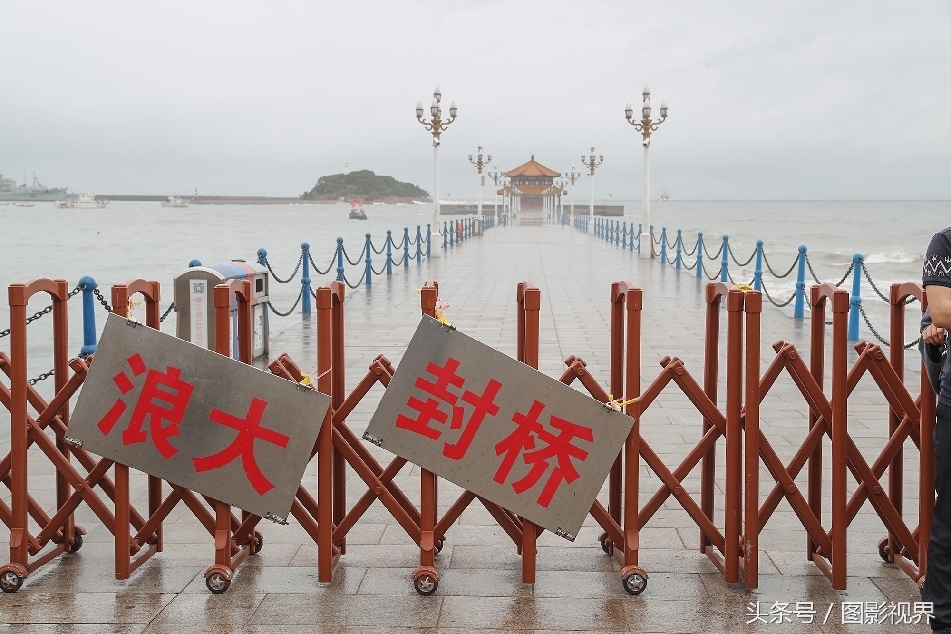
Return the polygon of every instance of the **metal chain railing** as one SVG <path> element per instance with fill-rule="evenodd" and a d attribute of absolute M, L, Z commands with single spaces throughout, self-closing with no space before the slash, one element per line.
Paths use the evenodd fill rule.
<path fill-rule="evenodd" d="M 719 259 L 722 254 L 723 246 L 723 242 L 721 241 L 720 247 L 715 255 L 710 255 L 710 252 L 707 247 L 705 242 L 703 245 L 703 250 L 707 258 L 711 260 L 715 260 Z"/>
<path fill-rule="evenodd" d="M 858 307 L 860 312 L 867 327 L 874 337 L 881 343 L 886 346 L 890 346 L 890 343 L 879 334 L 870 321 L 861 303 L 858 303 Z M 921 340 L 920 335 L 918 338 L 908 344 L 904 344 L 904 349 L 909 349 L 918 345 Z"/>
<path fill-rule="evenodd" d="M 359 265 L 363 260 L 366 253 L 366 242 L 364 242 L 363 248 L 359 256 L 355 260 L 351 260 L 346 250 L 345 246 L 341 246 L 342 251 L 345 258 L 350 265 L 355 266 Z"/>
<path fill-rule="evenodd" d="M 758 249 L 755 249 L 749 258 L 745 262 L 741 263 L 736 257 L 733 251 L 732 245 L 728 246 L 729 251 L 729 255 L 736 264 L 741 267 L 747 266 L 755 257 Z"/>
<path fill-rule="evenodd" d="M 350 289 L 357 289 L 363 282 L 366 276 L 362 274 L 359 280 L 356 284 L 351 284 L 347 278 L 345 274 L 343 276 L 343 280 Z M 365 270 L 364 273 L 365 275 Z"/>
<path fill-rule="evenodd" d="M 378 271 L 371 266 L 370 264 L 370 268 L 373 274 L 378 276 L 384 274 L 386 270 L 386 263 L 385 261 L 382 265 L 380 270 Z"/>
<path fill-rule="evenodd" d="M 693 250 L 688 251 L 685 246 L 682 247 L 682 251 L 684 255 L 688 256 L 693 256 L 696 252 L 697 248 L 698 248 L 700 243 L 698 238 L 697 244 L 696 242 L 693 249 Z"/>
<path fill-rule="evenodd" d="M 794 300 L 796 296 L 796 291 L 785 301 L 780 303 L 773 299 L 769 293 L 765 284 L 766 283 L 761 283 L 764 294 L 769 302 L 775 306 L 780 308 L 784 307 L 788 305 Z"/>
<path fill-rule="evenodd" d="M 304 288 L 302 286 L 297 298 L 294 304 L 288 311 L 284 312 L 279 311 L 273 307 L 273 305 L 269 300 L 268 305 L 269 309 L 275 314 L 279 316 L 284 317 L 291 315 L 301 301 L 302 300 Z"/>
<path fill-rule="evenodd" d="M 878 288 L 872 279 L 866 267 L 864 265 L 862 268 L 865 279 L 867 280 L 872 289 L 878 296 L 881 300 L 887 303 L 890 301 Z"/>
<path fill-rule="evenodd" d="M 160 323 L 164 322 L 170 313 L 176 308 L 174 302 L 172 302 L 164 313 L 160 318 Z"/>
<path fill-rule="evenodd" d="M 39 375 L 38 377 L 28 380 L 29 385 L 33 386 L 42 381 L 46 380 L 54 375 L 54 370 L 51 370 L 45 373 Z"/>
<path fill-rule="evenodd" d="M 328 274 L 333 267 L 336 259 L 336 252 L 334 252 L 330 263 L 325 271 L 321 271 L 317 266 L 309 252 L 308 253 L 308 257 L 310 265 L 319 275 L 324 275 Z"/>
<path fill-rule="evenodd" d="M 290 276 L 283 280 L 276 275 L 269 261 L 265 256 L 264 263 L 275 281 L 281 284 L 289 283 L 291 281 L 295 278 L 300 268 L 303 261 L 303 251 L 300 258 L 299 258 L 294 270 Z"/>
<path fill-rule="evenodd" d="M 775 272 L 772 268 L 764 251 L 763 256 L 764 262 L 766 265 L 768 271 L 776 278 L 781 279 L 789 276 L 796 267 L 799 262 L 799 258 L 803 255 L 801 253 L 797 253 L 797 257 L 789 268 L 784 274 L 780 275 Z M 807 262 L 808 264 L 808 257 Z"/>
<path fill-rule="evenodd" d="M 385 241 L 384 239 L 384 245 L 378 250 L 373 246 L 372 241 L 371 239 L 370 243 L 370 246 L 374 254 L 378 255 L 382 254 L 385 250 L 387 245 L 387 241 L 391 238 L 388 237 Z"/>
<path fill-rule="evenodd" d="M 96 298 L 103 307 L 107 313 L 113 313 L 113 308 L 109 304 L 98 288 L 93 289 L 93 293 Z"/>

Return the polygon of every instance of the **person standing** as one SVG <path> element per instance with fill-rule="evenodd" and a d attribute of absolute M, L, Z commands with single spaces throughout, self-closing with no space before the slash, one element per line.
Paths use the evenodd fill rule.
<path fill-rule="evenodd" d="M 951 634 L 951 366 L 951 355 L 945 355 L 938 394 L 937 417 L 934 437 L 935 455 L 935 486 L 936 498 L 927 556 L 927 572 L 922 591 L 923 600 L 934 605 L 934 616 L 931 623 L 932 631 Z M 932 323 L 922 331 L 922 342 L 931 347 L 945 344 L 951 324 L 951 226 L 933 236 L 924 260 L 922 281 L 927 293 L 928 305 Z"/>

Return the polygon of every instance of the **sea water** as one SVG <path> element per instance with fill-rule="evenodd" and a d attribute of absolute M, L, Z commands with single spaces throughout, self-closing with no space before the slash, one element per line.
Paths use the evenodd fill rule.
<path fill-rule="evenodd" d="M 112 202 L 104 209 L 60 209 L 47 202 L 30 208 L 0 205 L 0 287 L 41 277 L 68 279 L 71 289 L 82 275 L 93 276 L 108 301 L 112 283 L 138 278 L 153 279 L 162 283 L 162 310 L 173 300 L 171 282 L 195 258 L 207 264 L 238 259 L 254 262 L 258 248 L 266 248 L 273 268 L 280 277 L 289 276 L 301 254 L 301 242 L 309 242 L 315 264 L 323 270 L 332 265 L 337 236 L 342 237 L 350 259 L 355 261 L 362 252 L 366 233 L 372 234 L 375 247 L 382 247 L 389 228 L 397 245 L 406 226 L 413 240 L 418 226 L 425 237 L 427 223 L 432 221 L 432 205 L 365 205 L 368 221 L 349 220 L 347 204 L 230 205 L 193 205 L 187 208 L 166 208 L 156 203 Z M 672 243 L 681 228 L 685 248 L 692 249 L 701 230 L 710 253 L 716 253 L 725 233 L 738 261 L 747 261 L 760 238 L 770 265 L 778 273 L 784 273 L 794 261 L 799 245 L 805 245 L 813 268 L 822 281 L 840 281 L 856 253 L 863 253 L 869 274 L 884 293 L 893 281 L 920 281 L 923 256 L 932 235 L 951 224 L 951 202 L 891 202 L 653 201 L 649 215 L 657 237 L 664 226 Z M 30 377 L 50 368 L 50 323 L 30 325 Z M 863 280 L 863 295 L 868 314 L 887 337 L 887 309 Z M 290 285 L 271 284 L 271 297 L 276 309 L 288 310 L 300 291 L 299 279 Z M 795 273 L 779 281 L 766 274 L 765 281 L 773 298 L 784 302 L 795 289 Z M 70 347 L 77 352 L 82 343 L 81 301 L 70 302 Z M 625 217 L 616 219 L 636 227 L 642 218 L 641 202 L 610 200 L 598 204 L 624 205 Z M 730 270 L 736 282 L 752 280 L 754 262 L 738 268 L 731 259 Z M 8 327 L 9 313 L 5 297 L 0 303 L 0 331 Z M 356 284 L 364 267 L 345 265 L 351 282 Z M 39 296 L 30 304 L 29 315 L 49 304 Z M 272 316 L 272 330 L 291 323 Z M 386 256 L 373 254 L 374 268 L 383 266 Z M 719 262 L 704 263 L 710 275 L 719 268 Z M 162 329 L 174 333 L 174 313 Z M 575 204 L 575 214 L 587 213 L 586 203 Z M 97 324 L 101 330 L 105 314 L 97 307 Z M 9 350 L 9 337 L 0 339 L 0 349 Z M 492 213 L 492 201 L 484 204 L 484 213 Z M 851 279 L 842 287 L 851 289 Z"/>

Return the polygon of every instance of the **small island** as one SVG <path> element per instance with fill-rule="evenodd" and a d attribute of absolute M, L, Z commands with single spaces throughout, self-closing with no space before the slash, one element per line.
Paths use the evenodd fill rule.
<path fill-rule="evenodd" d="M 322 201 L 355 200 L 360 199 L 372 202 L 405 203 L 416 201 L 430 201 L 429 193 L 421 188 L 411 183 L 401 182 L 390 176 L 379 176 L 369 170 L 360 170 L 342 174 L 337 174 L 320 177 L 316 185 L 309 191 L 302 194 L 301 198 L 305 200 Z"/>

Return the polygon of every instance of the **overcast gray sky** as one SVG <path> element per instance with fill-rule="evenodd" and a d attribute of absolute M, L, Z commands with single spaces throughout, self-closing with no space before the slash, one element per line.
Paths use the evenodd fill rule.
<path fill-rule="evenodd" d="M 33 170 L 47 184 L 100 193 L 173 193 L 296 195 L 313 186 L 320 175 L 366 168 L 432 189 L 432 140 L 414 119 L 417 100 L 427 105 L 438 82 L 446 101 L 456 100 L 460 115 L 442 140 L 442 192 L 457 198 L 476 198 L 475 172 L 466 157 L 482 143 L 500 168 L 511 169 L 531 156 L 559 172 L 579 163 L 580 155 L 594 145 L 605 158 L 596 181 L 598 198 L 640 198 L 642 161 L 639 137 L 622 118 L 626 101 L 639 102 L 642 86 L 649 84 L 655 108 L 666 99 L 671 113 L 652 143 L 652 192 L 668 188 L 676 199 L 951 199 L 951 4 L 947 0 L 893 1 L 656 2 L 551 0 L 536 2 L 269 1 L 59 2 L 0 0 L 0 59 L 4 60 L 0 113 L 0 172 L 19 179 Z M 587 198 L 587 177 L 578 184 L 580 198 Z"/>

